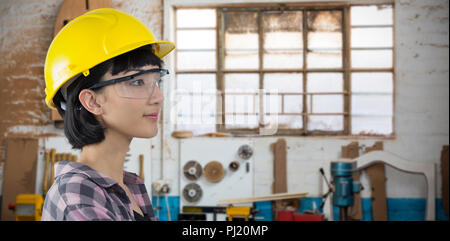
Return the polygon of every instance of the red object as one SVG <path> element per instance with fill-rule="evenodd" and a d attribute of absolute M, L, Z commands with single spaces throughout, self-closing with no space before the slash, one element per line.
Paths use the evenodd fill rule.
<path fill-rule="evenodd" d="M 13 204 L 8 204 L 8 208 L 9 210 L 13 210 L 14 212 L 15 208 L 15 205 Z"/>
<path fill-rule="evenodd" d="M 306 214 L 296 213 L 294 214 L 293 215 L 294 221 L 324 221 L 324 215 L 322 214 Z"/>
<path fill-rule="evenodd" d="M 278 214 L 278 221 L 294 221 L 294 211 L 279 211 Z"/>

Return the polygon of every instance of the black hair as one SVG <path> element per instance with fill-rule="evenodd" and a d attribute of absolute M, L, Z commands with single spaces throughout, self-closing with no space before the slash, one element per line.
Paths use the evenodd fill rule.
<path fill-rule="evenodd" d="M 105 137 L 104 133 L 105 129 L 92 113 L 84 109 L 78 98 L 80 92 L 99 82 L 102 77 L 111 69 L 112 76 L 121 72 L 140 68 L 149 65 L 155 65 L 161 68 L 163 61 L 154 54 L 151 45 L 146 45 L 136 49 L 115 57 L 99 64 L 89 70 L 89 76 L 81 75 L 68 86 L 67 91 L 67 100 L 65 100 L 60 90 L 57 92 L 53 100 L 59 113 L 62 117 L 64 122 L 64 132 L 73 149 L 81 149 L 85 146 L 103 141 Z M 65 102 L 65 111 L 61 106 L 61 102 Z"/>

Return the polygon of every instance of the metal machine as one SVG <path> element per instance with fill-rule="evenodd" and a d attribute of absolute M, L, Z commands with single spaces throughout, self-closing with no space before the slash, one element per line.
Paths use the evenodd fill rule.
<path fill-rule="evenodd" d="M 333 193 L 333 205 L 338 206 L 340 211 L 339 219 L 342 221 L 348 220 L 347 211 L 348 207 L 353 206 L 354 202 L 354 194 L 359 192 L 363 189 L 360 183 L 353 180 L 353 174 L 356 169 L 356 162 L 345 161 L 339 161 L 331 162 L 331 178 L 332 176 L 331 186 L 326 177 L 322 168 L 320 170 L 327 183 L 329 187 L 329 191 L 323 196 L 325 200 L 329 194 Z M 324 201 L 321 208 L 323 208 Z"/>
<path fill-rule="evenodd" d="M 42 195 L 38 194 L 19 194 L 16 198 L 16 204 L 9 204 L 8 207 L 15 212 L 16 221 L 40 221 L 42 216 L 42 209 L 44 201 Z"/>

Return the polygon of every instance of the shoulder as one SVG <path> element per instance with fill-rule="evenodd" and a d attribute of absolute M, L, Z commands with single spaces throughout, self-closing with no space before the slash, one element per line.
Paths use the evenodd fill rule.
<path fill-rule="evenodd" d="M 128 184 L 144 184 L 143 180 L 136 174 L 131 172 L 125 171 L 125 170 L 123 171 L 124 175 L 124 182 Z"/>
<path fill-rule="evenodd" d="M 75 205 L 79 205 L 104 206 L 107 202 L 105 193 L 104 188 L 99 185 L 91 179 L 86 175 L 79 173 L 66 173 L 58 178 L 55 183 L 58 190 L 55 190 L 63 200 L 67 206 Z"/>

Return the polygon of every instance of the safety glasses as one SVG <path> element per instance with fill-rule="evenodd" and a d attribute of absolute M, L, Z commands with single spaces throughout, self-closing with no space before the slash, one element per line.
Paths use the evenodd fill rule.
<path fill-rule="evenodd" d="M 138 73 L 123 77 L 100 82 L 90 87 L 91 90 L 96 90 L 105 86 L 114 84 L 115 90 L 118 96 L 126 98 L 139 99 L 146 99 L 152 96 L 155 86 L 160 86 L 163 76 L 165 76 L 169 73 L 167 69 L 150 69 Z"/>

